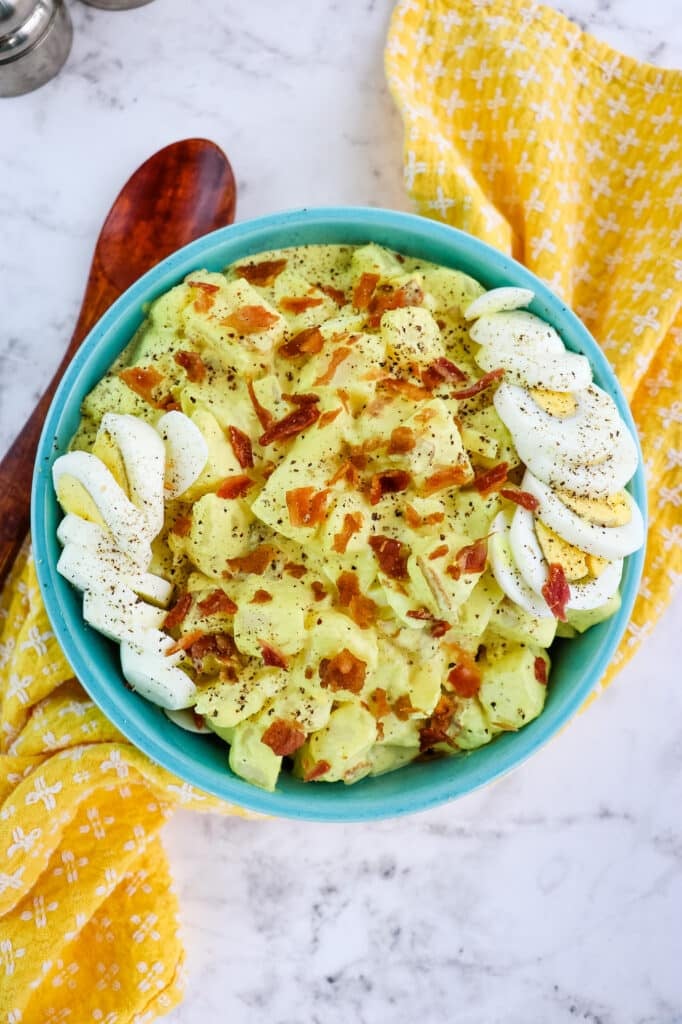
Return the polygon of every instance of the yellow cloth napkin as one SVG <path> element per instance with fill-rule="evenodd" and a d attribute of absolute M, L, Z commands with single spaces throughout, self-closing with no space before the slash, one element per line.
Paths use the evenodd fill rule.
<path fill-rule="evenodd" d="M 628 631 L 603 682 L 609 682 L 665 609 L 682 569 L 682 402 L 679 395 L 682 376 L 682 72 L 661 70 L 612 51 L 558 13 L 529 0 L 400 0 L 393 13 L 385 54 L 388 82 L 405 122 L 405 181 L 421 212 L 469 232 L 517 258 L 548 283 L 577 312 L 609 358 L 630 403 L 642 442 L 647 476 L 650 524 L 645 572 Z"/>

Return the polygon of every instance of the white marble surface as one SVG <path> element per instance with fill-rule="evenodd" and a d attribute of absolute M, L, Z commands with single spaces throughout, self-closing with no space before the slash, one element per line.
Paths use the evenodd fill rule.
<path fill-rule="evenodd" d="M 315 826 L 276 821 L 249 823 L 178 814 L 166 833 L 182 899 L 189 972 L 186 1002 L 167 1018 L 175 1024 L 345 1023 L 504 1024 L 587 1021 L 591 1024 L 678 1024 L 682 1019 L 682 883 L 680 625 L 682 602 L 679 598 L 646 646 L 604 697 L 525 767 L 482 793 L 411 819 L 366 826 Z M 381 54 L 391 0 L 265 0 L 247 5 L 233 0 L 158 0 L 136 11 L 107 13 L 71 3 L 76 32 L 73 52 L 61 76 L 36 94 L 0 103 L 0 450 L 4 450 L 52 372 L 75 320 L 94 240 L 110 203 L 128 174 L 152 151 L 179 137 L 205 134 L 231 156 L 239 182 L 239 218 L 306 203 L 365 203 L 410 209 L 401 184 L 401 128 L 383 84 Z M 597 35 L 633 55 L 669 66 L 682 65 L 682 11 L 678 0 L 568 0 L 560 6 Z"/>

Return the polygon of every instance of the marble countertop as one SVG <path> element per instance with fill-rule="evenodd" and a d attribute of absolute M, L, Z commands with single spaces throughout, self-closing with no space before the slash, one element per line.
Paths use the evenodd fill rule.
<path fill-rule="evenodd" d="M 185 1003 L 167 1018 L 173 1024 L 346 1023 L 564 1024 L 678 1024 L 682 1019 L 682 829 L 679 812 L 682 777 L 682 698 L 678 670 L 680 597 L 645 646 L 605 695 L 529 763 L 499 783 L 452 805 L 407 819 L 366 826 L 320 826 L 280 821 L 245 822 L 178 813 L 165 831 L 182 903 L 189 978 Z M 32 96 L 0 101 L 0 297 L 0 450 L 4 451 L 50 377 L 75 322 L 96 234 L 113 198 L 131 171 L 152 152 L 176 138 L 201 135 L 214 139 L 229 154 L 239 180 L 238 218 L 305 204 L 371 204 L 409 210 L 401 175 L 401 127 L 383 82 L 381 53 L 392 0 L 327 0 L 305 5 L 274 0 L 248 5 L 232 0 L 160 0 L 137 10 L 109 14 L 72 1 L 75 47 L 60 77 Z M 667 66 L 682 66 L 682 25 L 676 0 L 567 0 L 558 6 L 585 27 L 631 55 Z"/>

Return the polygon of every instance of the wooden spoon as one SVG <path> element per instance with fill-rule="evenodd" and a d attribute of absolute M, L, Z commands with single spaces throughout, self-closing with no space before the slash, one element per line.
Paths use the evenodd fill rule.
<path fill-rule="evenodd" d="M 75 330 L 64 357 L 48 387 L 19 435 L 0 463 L 0 589 L 29 529 L 31 484 L 36 451 L 41 430 L 58 383 L 83 339 L 117 297 L 144 273 L 166 256 L 194 239 L 234 221 L 236 186 L 230 163 L 224 153 L 213 143 L 204 139 L 187 139 L 172 144 L 154 154 L 130 178 L 116 199 L 104 223 L 96 245 L 84 298 Z"/>

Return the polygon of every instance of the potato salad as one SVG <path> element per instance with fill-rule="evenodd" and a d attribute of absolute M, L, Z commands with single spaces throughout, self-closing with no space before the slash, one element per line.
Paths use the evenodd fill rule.
<path fill-rule="evenodd" d="M 461 272 L 369 245 L 311 245 L 252 255 L 219 272 L 198 270 L 150 305 L 143 324 L 117 362 L 84 400 L 79 431 L 53 468 L 54 487 L 65 514 L 57 531 L 62 547 L 58 570 L 83 593 L 84 620 L 119 644 L 124 681 L 186 729 L 212 732 L 229 744 L 229 768 L 254 785 L 273 790 L 283 767 L 304 781 L 353 783 L 412 762 L 472 750 L 540 715 L 551 680 L 550 647 L 556 635 L 571 637 L 617 611 L 623 559 L 643 544 L 642 514 L 624 487 L 637 469 L 637 448 L 612 399 L 593 382 L 589 360 L 566 349 L 556 330 L 527 310 L 534 293 L 510 286 L 489 291 Z"/>

